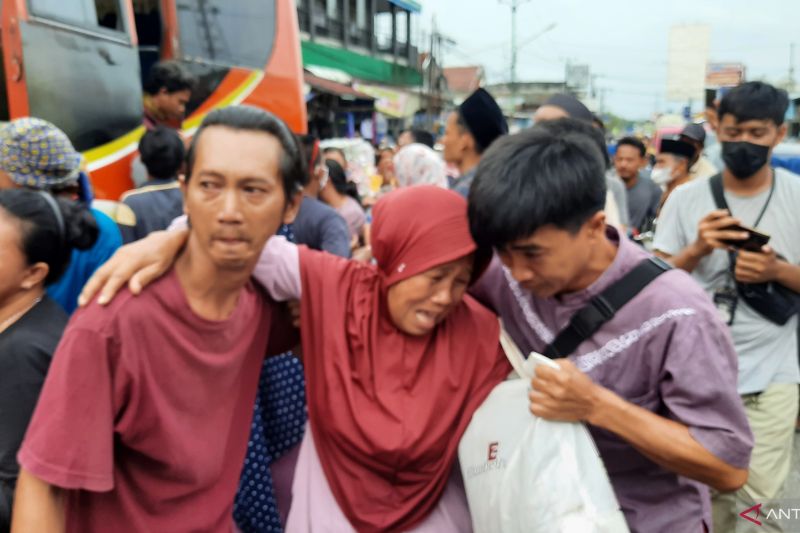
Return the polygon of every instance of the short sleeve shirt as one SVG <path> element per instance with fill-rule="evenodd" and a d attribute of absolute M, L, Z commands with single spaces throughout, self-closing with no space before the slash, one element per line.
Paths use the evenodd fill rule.
<path fill-rule="evenodd" d="M 643 230 L 647 224 L 651 222 L 656 216 L 663 192 L 660 187 L 653 182 L 650 178 L 640 174 L 636 184 L 627 191 L 627 201 L 630 226 L 638 231 Z"/>
<path fill-rule="evenodd" d="M 747 468 L 753 440 L 740 398 L 736 391 L 737 361 L 729 333 L 706 295 L 686 272 L 671 269 L 653 281 L 623 307 L 596 333 L 578 347 L 570 359 L 594 381 L 640 407 L 688 426 L 693 437 L 708 451 L 729 464 L 741 468 Z M 707 486 L 669 471 L 650 460 L 629 444 L 610 432 L 589 426 L 631 530 L 652 532 L 701 531 L 701 520 L 710 528 L 710 499 Z M 616 230 L 608 228 L 609 237 L 618 244 L 617 254 L 611 266 L 588 288 L 579 292 L 546 299 L 537 298 L 518 285 L 497 258 L 473 290 L 474 296 L 499 313 L 506 329 L 524 353 L 543 350 L 568 323 L 574 313 L 650 255 L 626 238 L 620 239 Z"/>
<path fill-rule="evenodd" d="M 248 442 L 251 415 L 260 370 L 265 354 L 285 351 L 294 341 L 294 331 L 286 318 L 261 290 L 250 283 L 242 290 L 236 308 L 227 320 L 210 321 L 197 316 L 190 308 L 174 270 L 135 298 L 125 290 L 105 309 L 94 303 L 75 314 L 57 351 L 18 459 L 23 468 L 50 484 L 67 489 L 67 532 L 205 531 L 231 533 L 233 526 L 232 507 Z"/>
<path fill-rule="evenodd" d="M 151 232 L 167 229 L 172 220 L 183 214 L 183 195 L 178 182 L 174 180 L 152 180 L 144 187 L 128 192 L 122 196 L 121 201 L 130 211 L 128 224 L 124 223 L 121 216 L 117 220 L 123 240 L 126 244 L 145 237 Z M 125 209 L 121 205 L 119 209 Z"/>
<path fill-rule="evenodd" d="M 331 207 L 315 198 L 305 196 L 295 219 L 292 227 L 296 242 L 317 250 L 325 251 L 334 255 L 349 258 L 351 254 L 351 244 L 350 231 L 344 218 Z"/>
<path fill-rule="evenodd" d="M 739 389 L 741 394 L 762 392 L 772 383 L 800 383 L 800 369 L 798 365 L 797 315 L 785 325 L 780 326 L 771 322 L 759 314 L 740 298 L 735 311 L 731 332 L 739 359 Z M 654 240 L 654 249 L 675 256 L 696 240 L 699 221 L 716 208 L 708 179 L 691 182 L 674 190 L 661 210 Z M 782 169 L 776 169 L 775 191 L 757 228 L 771 236 L 770 245 L 791 264 L 800 264 L 800 220 L 796 210 L 800 204 L 800 177 Z M 693 278 L 711 295 L 734 284 L 728 254 L 722 250 L 716 250 L 702 260 L 692 273 Z M 725 197 L 731 211 L 745 225 L 753 227 L 768 198 L 769 190 L 755 196 L 742 198 L 726 191 Z"/>

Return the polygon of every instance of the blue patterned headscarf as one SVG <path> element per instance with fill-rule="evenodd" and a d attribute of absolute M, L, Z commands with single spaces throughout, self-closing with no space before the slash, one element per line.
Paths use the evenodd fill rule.
<path fill-rule="evenodd" d="M 76 151 L 66 134 L 51 123 L 37 118 L 27 117 L 14 120 L 0 126 L 0 170 L 6 172 L 17 185 L 34 189 L 44 190 L 66 185 L 77 180 L 80 173 L 81 154 Z"/>

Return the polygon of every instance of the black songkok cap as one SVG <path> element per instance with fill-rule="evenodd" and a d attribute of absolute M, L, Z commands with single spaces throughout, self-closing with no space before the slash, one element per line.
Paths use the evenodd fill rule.
<path fill-rule="evenodd" d="M 570 118 L 581 120 L 592 123 L 595 117 L 588 108 L 575 97 L 567 94 L 556 94 L 549 98 L 542 106 L 552 106 L 561 108 L 568 114 Z"/>
<path fill-rule="evenodd" d="M 660 153 L 667 153 L 685 157 L 689 159 L 693 158 L 696 150 L 694 146 L 686 142 L 678 140 L 668 139 L 662 139 L 660 147 Z"/>
<path fill-rule="evenodd" d="M 475 140 L 481 152 L 488 148 L 497 138 L 508 133 L 508 125 L 499 106 L 491 95 L 484 88 L 479 88 L 462 103 L 459 108 L 464 121 Z"/>

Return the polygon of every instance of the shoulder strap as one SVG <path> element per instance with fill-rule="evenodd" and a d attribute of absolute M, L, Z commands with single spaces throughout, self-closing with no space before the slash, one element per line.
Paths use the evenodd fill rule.
<path fill-rule="evenodd" d="M 716 206 L 719 209 L 724 209 L 729 210 L 727 203 L 724 196 L 724 190 L 722 180 L 722 173 L 718 173 L 709 180 L 709 182 Z"/>
<path fill-rule="evenodd" d="M 608 287 L 600 294 L 591 299 L 588 304 L 574 315 L 567 326 L 561 331 L 553 342 L 545 348 L 544 355 L 552 359 L 569 356 L 574 352 L 581 343 L 590 338 L 606 323 L 614 317 L 617 312 L 651 282 L 672 267 L 657 257 L 651 257 L 642 261 L 622 278 Z"/>

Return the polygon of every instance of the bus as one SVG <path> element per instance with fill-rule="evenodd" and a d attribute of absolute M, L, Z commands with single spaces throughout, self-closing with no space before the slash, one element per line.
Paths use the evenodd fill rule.
<path fill-rule="evenodd" d="M 62 128 L 82 154 L 97 200 L 115 200 L 132 186 L 131 165 L 143 132 L 142 82 L 157 61 L 168 59 L 179 61 L 198 78 L 181 132 L 190 137 L 209 110 L 242 103 L 254 105 L 279 115 L 297 133 L 305 133 L 307 127 L 306 108 L 303 92 L 303 74 L 296 6 L 292 0 L 0 0 L 2 63 L 0 95 L 0 121 L 29 116 L 43 118 Z"/>

